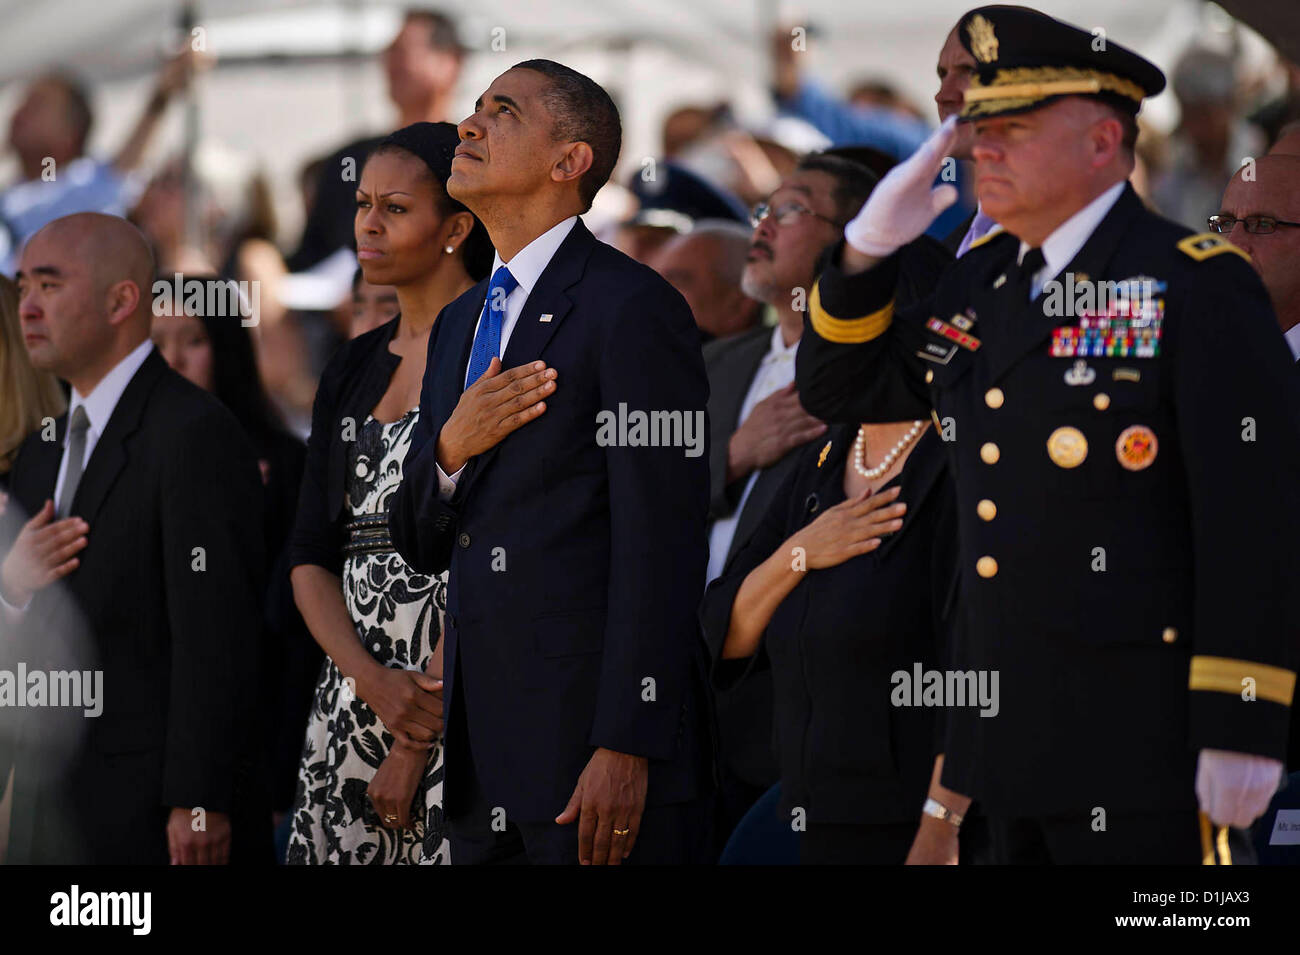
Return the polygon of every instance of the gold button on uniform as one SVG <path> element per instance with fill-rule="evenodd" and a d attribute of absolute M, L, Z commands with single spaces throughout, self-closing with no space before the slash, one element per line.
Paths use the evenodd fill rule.
<path fill-rule="evenodd" d="M 1003 391 L 999 388 L 994 387 L 988 390 L 985 395 L 985 400 L 988 407 L 995 410 L 1001 408 L 1005 399 Z"/>
<path fill-rule="evenodd" d="M 1170 644 L 1176 641 L 1178 634 L 1177 629 L 1172 627 L 1168 627 L 1163 630 L 1162 637 L 1163 642 Z"/>
<path fill-rule="evenodd" d="M 991 465 L 996 463 L 1000 457 L 1000 450 L 996 444 L 992 442 L 987 442 L 981 446 L 980 451 L 981 460 L 985 463 Z"/>
<path fill-rule="evenodd" d="M 927 384 L 932 383 L 934 377 L 934 373 L 932 369 L 928 369 L 925 374 L 925 381 Z"/>
<path fill-rule="evenodd" d="M 977 513 L 980 518 L 986 522 L 991 521 L 995 518 L 997 511 L 996 505 L 990 499 L 981 499 L 977 505 Z"/>
<path fill-rule="evenodd" d="M 996 560 L 990 556 L 983 556 L 977 561 L 976 568 L 978 575 L 984 578 L 992 578 L 998 573 L 998 566 Z"/>
<path fill-rule="evenodd" d="M 1110 406 L 1110 396 L 1103 392 L 1099 392 L 1094 396 L 1093 401 L 1094 407 L 1100 411 L 1104 411 Z"/>

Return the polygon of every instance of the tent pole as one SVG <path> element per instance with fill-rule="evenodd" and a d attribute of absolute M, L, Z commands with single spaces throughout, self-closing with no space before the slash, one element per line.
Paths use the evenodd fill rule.
<path fill-rule="evenodd" d="M 182 149 L 182 177 L 184 200 L 184 233 L 187 245 L 194 250 L 202 249 L 204 238 L 202 234 L 200 185 L 196 180 L 194 165 L 200 131 L 200 115 L 195 81 L 191 80 L 185 89 L 183 142 Z M 193 43 L 193 30 L 198 21 L 197 3 L 192 0 L 186 0 L 180 6 L 179 21 L 184 44 Z"/>

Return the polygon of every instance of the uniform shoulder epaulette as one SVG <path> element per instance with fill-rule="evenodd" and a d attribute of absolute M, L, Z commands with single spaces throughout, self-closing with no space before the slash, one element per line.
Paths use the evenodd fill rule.
<path fill-rule="evenodd" d="M 1004 228 L 1000 225 L 996 225 L 982 236 L 971 242 L 967 250 L 968 252 L 992 241 L 1000 236 L 1007 234 Z"/>
<path fill-rule="evenodd" d="M 1250 259 L 1247 253 L 1218 234 L 1210 232 L 1206 232 L 1185 237 L 1177 243 L 1177 248 L 1190 257 L 1198 261 L 1202 261 L 1222 253 L 1233 253 L 1240 256 L 1249 263 Z"/>

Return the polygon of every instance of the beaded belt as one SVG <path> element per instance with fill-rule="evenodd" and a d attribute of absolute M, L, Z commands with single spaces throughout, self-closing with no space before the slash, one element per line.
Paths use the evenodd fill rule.
<path fill-rule="evenodd" d="M 345 529 L 349 534 L 349 541 L 343 545 L 344 554 L 381 553 L 394 551 L 388 527 L 388 513 L 382 513 L 359 518 L 345 524 Z"/>

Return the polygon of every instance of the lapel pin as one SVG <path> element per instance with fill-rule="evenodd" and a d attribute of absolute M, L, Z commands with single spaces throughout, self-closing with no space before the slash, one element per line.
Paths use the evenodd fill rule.
<path fill-rule="evenodd" d="M 1006 275 L 1002 274 L 994 281 L 992 286 L 994 289 L 998 289 L 1002 287 L 1005 283 L 1007 279 Z"/>
<path fill-rule="evenodd" d="M 828 441 L 824 447 L 821 450 L 817 463 L 817 467 L 821 468 L 825 462 L 832 445 L 832 441 Z"/>
<path fill-rule="evenodd" d="M 539 318 L 539 322 L 543 323 L 547 323 L 551 322 L 553 317 L 553 313 L 542 313 Z"/>

